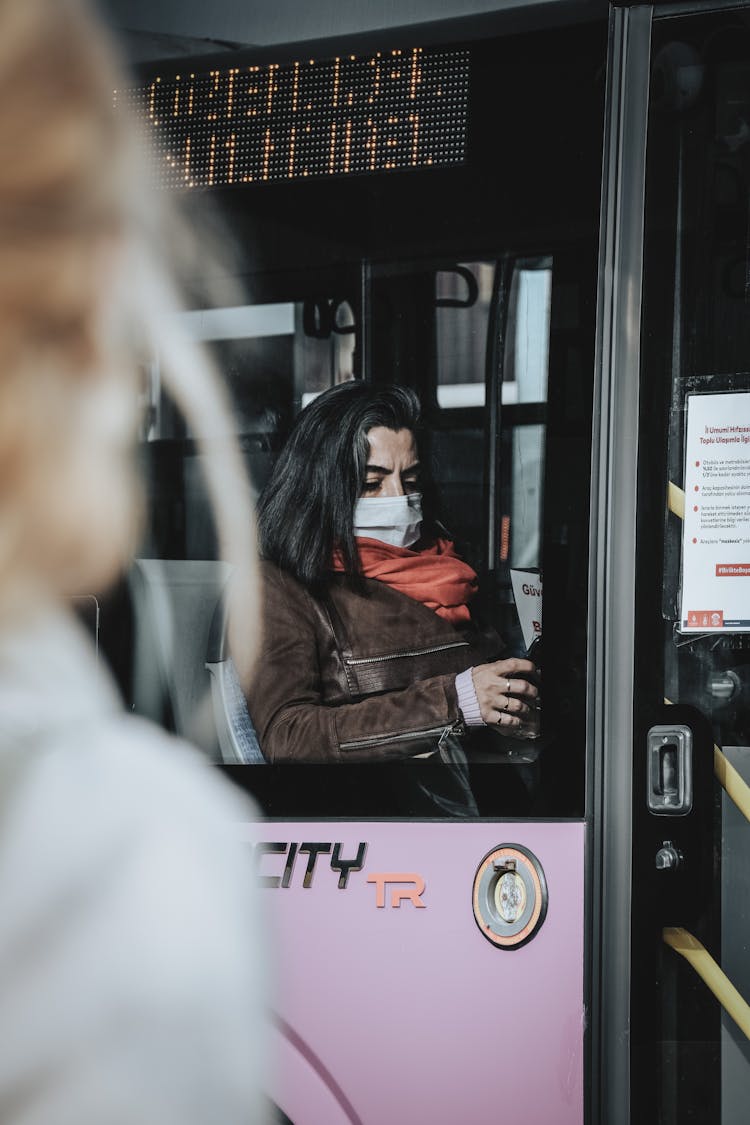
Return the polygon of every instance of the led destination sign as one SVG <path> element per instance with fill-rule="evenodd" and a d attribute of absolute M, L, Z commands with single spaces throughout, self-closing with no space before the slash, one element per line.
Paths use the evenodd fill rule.
<path fill-rule="evenodd" d="M 184 188 L 222 186 L 461 164 L 465 158 L 468 102 L 469 51 L 415 48 L 323 60 L 307 59 L 286 64 L 245 65 L 207 72 L 157 76 L 147 85 L 119 92 L 117 97 L 130 106 L 156 142 L 157 181 L 162 187 Z"/>

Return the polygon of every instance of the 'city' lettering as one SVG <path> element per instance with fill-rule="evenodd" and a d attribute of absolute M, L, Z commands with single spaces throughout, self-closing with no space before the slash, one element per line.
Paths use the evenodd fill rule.
<path fill-rule="evenodd" d="M 261 842 L 254 845 L 254 857 L 259 887 L 287 889 L 295 885 L 306 890 L 312 889 L 314 879 L 321 866 L 320 858 L 325 856 L 322 866 L 338 876 L 336 885 L 341 891 L 349 887 L 351 873 L 363 871 L 368 848 L 367 842 L 359 842 L 355 856 L 344 854 L 349 845 L 325 841 L 299 842 Z M 420 874 L 412 872 L 379 872 L 368 875 L 366 882 L 375 885 L 375 906 L 382 909 L 388 905 L 396 910 L 405 901 L 416 908 L 425 908 L 422 896 L 425 890 L 425 880 Z M 300 856 L 306 857 L 300 862 Z"/>
<path fill-rule="evenodd" d="M 355 857 L 344 858 L 344 845 L 340 843 L 322 842 L 260 842 L 255 845 L 254 853 L 259 885 L 263 887 L 287 889 L 292 885 L 297 861 L 300 855 L 305 855 L 307 859 L 301 881 L 302 888 L 308 889 L 312 888 L 318 857 L 330 855 L 329 865 L 332 872 L 338 875 L 338 889 L 347 889 L 350 873 L 363 870 L 368 844 L 360 841 Z M 268 857 L 285 857 L 283 867 L 278 861 L 274 868 Z"/>

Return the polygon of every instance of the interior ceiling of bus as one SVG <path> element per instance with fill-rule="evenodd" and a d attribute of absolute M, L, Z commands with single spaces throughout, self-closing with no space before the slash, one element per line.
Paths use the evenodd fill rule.
<path fill-rule="evenodd" d="M 252 46 L 265 47 L 283 43 L 362 33 L 382 29 L 411 26 L 462 17 L 479 16 L 534 6 L 534 0 L 379 0 L 307 0 L 213 0 L 209 5 L 203 0 L 98 0 L 98 5 L 115 30 L 132 62 L 136 64 L 158 59 L 176 58 Z M 538 6 L 547 8 L 564 7 L 570 0 L 537 0 Z"/>

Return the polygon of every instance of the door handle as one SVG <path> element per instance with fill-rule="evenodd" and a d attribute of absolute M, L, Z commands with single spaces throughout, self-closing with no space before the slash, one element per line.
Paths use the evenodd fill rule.
<path fill-rule="evenodd" d="M 649 810 L 656 815 L 685 816 L 691 811 L 693 803 L 693 774 L 692 765 L 693 739 L 692 730 L 684 724 L 658 725 L 649 728 L 647 739 L 647 802 Z"/>

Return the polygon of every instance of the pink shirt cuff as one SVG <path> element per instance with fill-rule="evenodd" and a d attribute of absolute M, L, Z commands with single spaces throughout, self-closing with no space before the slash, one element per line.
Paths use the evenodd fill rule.
<path fill-rule="evenodd" d="M 456 677 L 455 683 L 458 699 L 458 705 L 467 727 L 474 727 L 486 725 L 482 719 L 472 675 L 472 670 L 470 667 Z"/>

